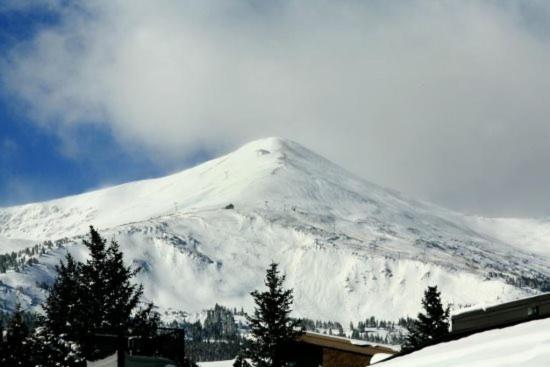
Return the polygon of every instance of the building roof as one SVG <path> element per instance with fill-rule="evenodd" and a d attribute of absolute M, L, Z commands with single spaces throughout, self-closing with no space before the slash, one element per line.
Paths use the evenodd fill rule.
<path fill-rule="evenodd" d="M 298 338 L 299 341 L 305 343 L 333 349 L 365 355 L 373 355 L 378 353 L 395 354 L 397 353 L 397 351 L 387 346 L 383 346 L 374 344 L 370 344 L 367 342 L 362 341 L 358 342 L 347 338 L 311 332 L 306 332 Z"/>
<path fill-rule="evenodd" d="M 515 307 L 520 307 L 524 305 L 529 305 L 533 303 L 550 303 L 550 292 L 513 301 L 504 303 L 497 304 L 486 307 L 480 307 L 472 309 L 452 315 L 452 319 L 459 319 L 468 317 L 489 312 L 493 312 L 507 309 Z"/>

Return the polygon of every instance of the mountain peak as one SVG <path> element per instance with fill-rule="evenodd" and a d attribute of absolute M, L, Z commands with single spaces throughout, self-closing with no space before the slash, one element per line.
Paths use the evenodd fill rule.
<path fill-rule="evenodd" d="M 458 301 L 467 304 L 501 298 L 511 299 L 535 291 L 520 287 L 514 280 L 518 275 L 521 282 L 538 286 L 549 282 L 548 260 L 528 253 L 520 246 L 496 239 L 492 234 L 510 227 L 509 222 L 497 224 L 490 233 L 481 218 L 474 223 L 467 217 L 424 203 L 417 202 L 363 180 L 291 140 L 272 137 L 253 141 L 226 155 L 170 176 L 135 182 L 52 201 L 0 209 L 0 249 L 17 249 L 40 241 L 64 239 L 60 243 L 76 255 L 85 253 L 77 236 L 84 234 L 90 224 L 121 242 L 130 261 L 152 265 L 140 276 L 149 295 L 154 295 L 162 307 L 180 307 L 190 312 L 221 301 L 232 307 L 244 304 L 250 291 L 261 285 L 262 274 L 269 260 L 277 261 L 288 275 L 289 287 L 297 289 L 296 304 L 301 316 L 332 317 L 338 313 L 344 322 L 360 315 L 392 317 L 416 314 L 419 303 L 416 299 L 427 285 L 440 284 L 452 303 Z M 41 258 L 39 266 L 26 269 L 27 284 L 22 282 L 19 274 L 0 274 L 0 292 L 14 292 L 24 283 L 23 290 L 37 299 L 44 294 L 36 285 L 46 268 L 50 275 L 64 251 L 55 249 Z"/>
<path fill-rule="evenodd" d="M 273 151 L 283 151 L 288 148 L 292 145 L 298 145 L 298 144 L 288 139 L 283 138 L 279 137 L 265 137 L 267 138 L 262 138 L 251 141 L 245 144 L 238 149 L 239 150 L 243 149 L 246 150 L 263 149 Z"/>
<path fill-rule="evenodd" d="M 225 160 L 230 159 L 234 161 L 242 160 L 248 164 L 248 166 L 242 168 L 253 169 L 255 168 L 254 162 L 249 159 L 252 158 L 269 158 L 265 156 L 275 159 L 279 159 L 288 157 L 292 150 L 297 148 L 301 150 L 307 149 L 298 144 L 286 139 L 275 137 L 269 137 L 251 141 L 243 145 L 222 157 L 218 160 Z M 214 163 L 217 160 L 213 160 Z"/>
<path fill-rule="evenodd" d="M 163 177 L 127 183 L 112 187 L 55 200 L 0 209 L 0 234 L 13 238 L 38 239 L 44 236 L 54 237 L 58 234 L 73 235 L 83 233 L 91 223 L 101 228 L 111 228 L 125 223 L 141 221 L 178 211 L 198 210 L 223 207 L 229 203 L 238 203 L 250 205 L 263 204 L 270 199 L 276 201 L 297 200 L 305 194 L 317 190 L 309 183 L 340 169 L 336 165 L 291 140 L 275 137 L 270 137 L 252 141 L 223 156 L 171 175 Z"/>
<path fill-rule="evenodd" d="M 306 160 L 308 165 L 318 164 L 322 160 L 326 165 L 326 159 L 298 143 L 288 139 L 277 137 L 268 137 L 265 138 L 254 140 L 245 144 L 236 150 L 228 154 L 227 156 L 233 156 L 237 159 L 242 159 L 244 155 L 251 155 L 257 157 L 269 156 L 275 159 L 282 160 L 291 160 L 295 163 L 300 160 Z M 254 169 L 254 165 L 248 168 Z"/>

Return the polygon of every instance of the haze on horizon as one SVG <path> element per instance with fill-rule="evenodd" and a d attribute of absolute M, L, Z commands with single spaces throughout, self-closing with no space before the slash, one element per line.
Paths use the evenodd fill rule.
<path fill-rule="evenodd" d="M 372 182 L 463 212 L 494 216 L 550 216 L 550 104 L 548 100 L 550 53 L 550 3 L 542 1 L 433 2 L 425 1 L 321 1 L 261 0 L 143 1 L 87 1 L 35 0 L 23 3 L 9 0 L 0 5 L 1 17 L 23 17 L 32 13 L 39 25 L 29 34 L 2 43 L 0 58 L 1 105 L 17 118 L 1 124 L 15 124 L 44 133 L 44 140 L 53 137 L 60 143 L 42 154 L 61 155 L 72 162 L 98 166 L 101 178 L 91 183 L 96 186 L 171 172 L 225 153 L 251 140 L 271 135 L 292 139 Z M 14 155 L 25 155 L 24 135 L 3 136 L 0 128 L 0 180 L 16 186 L 20 179 Z M 90 188 L 79 181 L 72 187 L 60 185 L 44 192 L 40 180 L 25 181 L 31 194 L 0 203 L 52 197 Z M 130 170 L 117 174 L 108 162 L 119 157 L 121 167 L 132 158 L 150 161 L 148 170 L 137 164 Z M 99 155 L 94 142 L 102 140 L 109 155 Z M 50 15 L 52 21 L 40 22 L 41 13 Z"/>

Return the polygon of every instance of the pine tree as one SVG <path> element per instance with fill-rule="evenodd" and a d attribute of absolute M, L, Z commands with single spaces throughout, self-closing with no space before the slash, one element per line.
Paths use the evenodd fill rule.
<path fill-rule="evenodd" d="M 67 367 L 84 367 L 86 364 L 78 346 L 76 343 L 69 341 L 64 334 L 58 335 L 52 333 L 45 327 L 38 327 L 33 335 L 28 339 L 31 352 L 32 365 L 38 367 L 56 367 L 60 366 Z"/>
<path fill-rule="evenodd" d="M 144 308 L 142 308 L 137 311 L 130 324 L 131 334 L 134 335 L 138 335 L 143 338 L 148 339 L 152 338 L 156 335 L 156 331 L 161 323 L 160 316 L 158 312 L 154 310 L 154 303 L 150 303 Z"/>
<path fill-rule="evenodd" d="M 42 326 L 37 328 L 32 333 L 29 329 L 28 322 L 36 322 L 43 323 L 43 320 L 39 320 L 35 317 L 29 314 L 22 312 L 19 305 L 13 315 L 9 318 L 6 330 L 6 337 L 4 342 L 2 329 L 0 332 L 0 366 L 21 367 L 85 367 L 85 360 L 81 358 L 78 347 L 73 343 L 64 340 L 63 335 L 59 336 L 46 332 L 46 328 Z"/>
<path fill-rule="evenodd" d="M 409 333 L 402 348 L 403 351 L 408 352 L 413 351 L 438 342 L 444 339 L 449 333 L 449 307 L 445 308 L 442 305 L 440 292 L 437 290 L 437 286 L 428 287 L 424 294 L 422 303 L 425 313 L 419 313 L 417 319 L 412 322 L 408 328 Z"/>
<path fill-rule="evenodd" d="M 286 350 L 290 345 L 302 332 L 296 328 L 300 325 L 300 320 L 290 318 L 291 306 L 293 302 L 293 297 L 291 289 L 286 290 L 282 287 L 286 276 L 279 274 L 278 265 L 273 262 L 267 270 L 265 284 L 269 290 L 262 292 L 255 291 L 251 293 L 256 305 L 253 316 L 247 316 L 253 338 L 251 344 L 245 352 L 245 356 L 249 358 L 255 367 L 281 367 L 287 365 L 286 354 Z"/>
<path fill-rule="evenodd" d="M 50 332 L 57 334 L 61 334 L 73 331 L 72 323 L 78 320 L 80 296 L 78 292 L 82 287 L 80 276 L 80 264 L 76 262 L 72 256 L 67 254 L 65 261 L 56 267 L 57 273 L 57 277 L 55 282 L 51 288 L 47 299 L 43 307 L 46 315 L 45 324 Z M 76 335 L 69 333 L 69 337 L 76 337 Z"/>
<path fill-rule="evenodd" d="M 3 352 L 0 358 L 0 366 L 29 367 L 33 366 L 30 354 L 31 351 L 28 344 L 29 331 L 23 319 L 23 315 L 19 304 L 18 304 L 15 311 L 6 328 L 6 337 L 3 346 Z"/>
<path fill-rule="evenodd" d="M 251 367 L 250 365 L 243 356 L 242 354 L 238 354 L 233 364 L 233 367 Z"/>
<path fill-rule="evenodd" d="M 95 334 L 110 334 L 118 336 L 126 336 L 132 327 L 133 315 L 143 291 L 142 287 L 133 283 L 132 279 L 136 274 L 136 270 L 124 265 L 123 256 L 118 244 L 113 240 L 109 245 L 94 228 L 90 226 L 89 238 L 82 241 L 90 253 L 89 259 L 84 263 L 75 262 L 71 256 L 67 255 L 66 261 L 58 267 L 58 277 L 44 306 L 46 313 L 46 326 L 48 331 L 56 335 L 66 335 L 67 339 L 78 344 L 84 356 L 88 359 L 96 359 L 102 357 L 101 351 L 96 349 Z"/>
<path fill-rule="evenodd" d="M 125 266 L 122 253 L 117 242 L 112 241 L 106 251 L 106 258 L 103 270 L 91 266 L 89 274 L 97 273 L 98 278 L 105 282 L 101 287 L 104 292 L 101 300 L 102 304 L 100 308 L 100 312 L 103 316 L 103 323 L 101 327 L 108 331 L 117 335 L 123 335 L 127 332 L 131 322 L 132 313 L 137 307 L 143 291 L 142 286 L 132 283 L 132 278 L 137 274 L 137 270 Z M 83 268 L 83 273 L 86 274 L 86 264 Z"/>
<path fill-rule="evenodd" d="M 157 335 L 157 331 L 161 323 L 160 314 L 154 310 L 154 303 L 150 303 L 144 308 L 140 308 L 135 314 L 130 323 L 130 328 L 129 333 L 135 336 L 139 336 L 139 342 L 136 343 L 135 348 L 133 352 L 137 354 L 150 355 L 154 355 L 156 351 L 153 350 L 154 344 L 150 341 Z"/>

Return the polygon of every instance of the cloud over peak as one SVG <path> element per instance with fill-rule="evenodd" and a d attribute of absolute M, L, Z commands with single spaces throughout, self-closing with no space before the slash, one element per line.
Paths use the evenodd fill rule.
<path fill-rule="evenodd" d="M 550 45 L 544 17 L 550 7 L 543 2 L 485 2 L 289 1 L 115 1 L 92 1 L 72 5 L 50 2 L 60 15 L 60 23 L 42 29 L 28 42 L 15 46 L 3 60 L 2 78 L 9 91 L 23 104 L 34 121 L 63 134 L 77 124 L 105 124 L 123 146 L 143 146 L 160 159 L 173 161 L 204 147 L 223 150 L 260 136 L 276 135 L 290 137 L 376 182 L 460 209 L 503 215 L 548 214 L 550 174 L 546 163 L 550 155 L 550 104 L 546 101 L 550 78 L 546 70 L 550 60 Z"/>

